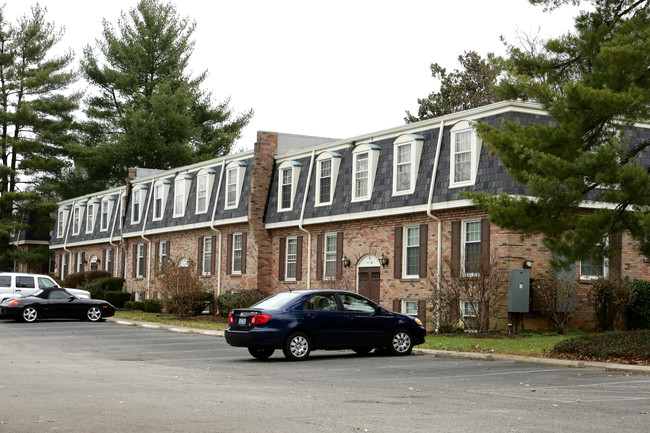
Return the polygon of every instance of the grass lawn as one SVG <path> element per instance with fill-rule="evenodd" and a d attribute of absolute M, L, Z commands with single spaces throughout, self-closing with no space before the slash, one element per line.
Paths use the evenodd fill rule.
<path fill-rule="evenodd" d="M 200 316 L 181 319 L 177 316 L 160 316 L 155 313 L 148 313 L 140 311 L 116 311 L 115 316 L 117 319 L 142 321 L 177 326 L 184 326 L 210 330 L 225 330 L 228 326 L 227 319 L 216 316 Z"/>
<path fill-rule="evenodd" d="M 460 351 L 466 352 L 497 353 L 540 357 L 551 351 L 556 343 L 571 337 L 573 335 L 558 335 L 557 334 L 520 334 L 516 336 L 489 335 L 485 336 L 478 336 L 469 334 L 461 335 L 430 335 L 426 337 L 426 342 L 418 347 L 430 349 Z"/>

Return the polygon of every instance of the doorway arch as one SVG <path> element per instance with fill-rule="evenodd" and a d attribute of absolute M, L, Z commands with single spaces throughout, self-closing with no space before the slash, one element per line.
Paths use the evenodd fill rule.
<path fill-rule="evenodd" d="M 357 265 L 357 281 L 358 293 L 380 304 L 381 292 L 381 267 L 378 259 L 375 255 L 369 254 L 360 259 Z"/>

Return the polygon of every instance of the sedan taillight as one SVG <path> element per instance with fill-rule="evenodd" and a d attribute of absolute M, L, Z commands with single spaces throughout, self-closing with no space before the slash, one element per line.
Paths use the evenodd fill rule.
<path fill-rule="evenodd" d="M 15 306 L 19 305 L 19 302 L 16 300 L 14 300 L 9 302 L 5 305 L 10 306 Z"/>
<path fill-rule="evenodd" d="M 230 324 L 234 323 L 234 318 L 232 313 L 230 313 L 228 317 L 228 323 Z"/>
<path fill-rule="evenodd" d="M 253 325 L 257 325 L 262 324 L 268 322 L 271 318 L 273 316 L 266 314 L 258 314 L 254 316 L 253 316 L 251 320 L 251 324 Z"/>

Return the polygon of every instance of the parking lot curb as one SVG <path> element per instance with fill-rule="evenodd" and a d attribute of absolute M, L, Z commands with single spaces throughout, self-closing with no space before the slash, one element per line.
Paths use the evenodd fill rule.
<path fill-rule="evenodd" d="M 596 368 L 601 368 L 607 371 L 627 373 L 639 373 L 650 374 L 650 366 L 605 362 L 585 361 L 567 360 L 551 358 L 544 358 L 515 355 L 469 352 L 449 351 L 432 349 L 416 348 L 413 351 L 414 354 L 431 354 L 436 357 L 443 358 L 466 359 L 480 361 L 509 361 L 521 364 L 544 365 L 548 366 L 572 368 L 580 369 L 589 367 Z M 149 329 L 161 329 L 173 332 L 180 333 L 197 334 L 216 337 L 224 337 L 224 331 L 206 330 L 189 327 L 185 327 L 132 320 L 128 320 L 112 318 L 106 319 L 119 325 L 130 326 L 137 326 Z"/>

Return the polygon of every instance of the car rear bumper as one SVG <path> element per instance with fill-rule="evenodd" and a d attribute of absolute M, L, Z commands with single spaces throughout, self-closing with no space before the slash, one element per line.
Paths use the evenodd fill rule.
<path fill-rule="evenodd" d="M 286 338 L 286 332 L 282 332 L 276 329 L 264 328 L 253 328 L 249 330 L 235 330 L 228 328 L 224 333 L 226 341 L 229 345 L 236 347 L 271 347 L 277 349 L 282 348 L 284 341 Z"/>

